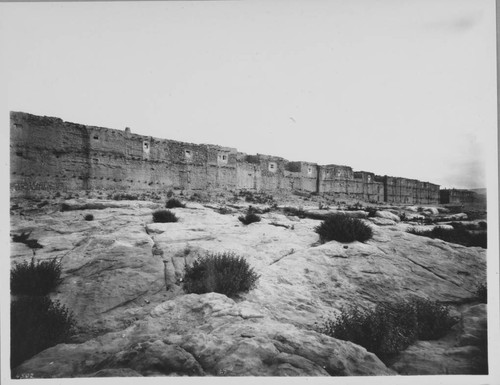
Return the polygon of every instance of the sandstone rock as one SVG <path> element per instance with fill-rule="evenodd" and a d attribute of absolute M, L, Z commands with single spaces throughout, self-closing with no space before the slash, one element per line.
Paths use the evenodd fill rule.
<path fill-rule="evenodd" d="M 280 375 L 373 374 L 389 373 L 377 359 L 359 347 L 309 331 L 335 315 L 345 306 L 372 307 L 380 301 L 394 301 L 417 294 L 421 297 L 453 303 L 468 301 L 474 297 L 476 283 L 485 280 L 486 264 L 486 249 L 465 247 L 405 233 L 406 224 L 381 227 L 371 224 L 375 237 L 365 243 L 343 244 L 333 241 L 320 246 L 314 228 L 319 224 L 318 220 L 289 217 L 277 212 L 263 213 L 261 222 L 248 226 L 241 225 L 236 214 L 222 215 L 200 205 L 175 211 L 181 219 L 178 223 L 152 224 L 152 208 L 121 201 L 122 207 L 94 211 L 94 222 L 83 221 L 81 212 L 75 211 L 38 214 L 32 218 L 11 217 L 11 230 L 16 233 L 29 228 L 44 247 L 36 251 L 36 258 L 62 258 L 63 282 L 51 297 L 58 299 L 75 313 L 81 333 L 72 344 L 62 344 L 46 350 L 21 366 L 24 372 L 34 371 L 39 376 L 69 377 L 93 375 L 102 370 L 122 370 L 124 365 L 132 362 L 137 373 L 147 375 L 188 375 L 199 371 L 191 356 L 205 374 L 216 375 Z M 185 267 L 208 252 L 232 251 L 246 259 L 260 276 L 255 289 L 240 296 L 236 302 L 218 294 L 184 295 L 181 285 Z M 24 245 L 12 244 L 12 261 L 31 260 L 32 250 Z M 138 346 L 146 347 L 137 359 L 123 360 L 128 352 L 139 351 Z M 167 349 L 169 345 L 172 362 L 162 358 L 159 350 Z M 186 362 L 190 368 L 186 373 L 176 366 L 180 362 Z M 289 228 L 270 226 L 271 222 L 289 225 Z M 154 368 L 153 362 L 162 367 L 161 372 Z M 164 278 L 164 267 L 167 271 L 167 287 Z"/>
<path fill-rule="evenodd" d="M 465 346 L 469 345 L 476 346 L 483 346 L 487 338 L 487 304 L 479 304 L 467 308 L 462 314 L 461 322 L 460 326 L 462 331 L 457 342 L 457 346 Z"/>
<path fill-rule="evenodd" d="M 435 228 L 437 228 L 445 230 L 453 230 L 454 228 L 453 226 L 449 225 L 442 224 L 440 225 L 436 225 Z"/>
<path fill-rule="evenodd" d="M 438 215 L 439 213 L 439 211 L 437 207 L 422 207 L 421 209 L 423 213 L 429 214 L 432 215 Z"/>
<path fill-rule="evenodd" d="M 82 376 L 127 367 L 142 375 L 153 376 L 169 374 L 182 375 L 220 375 L 237 376 L 252 375 L 256 376 L 309 375 L 388 375 L 393 374 L 378 358 L 364 349 L 351 343 L 337 340 L 310 330 L 302 330 L 292 325 L 284 324 L 265 318 L 244 318 L 240 316 L 241 305 L 220 294 L 210 293 L 202 295 L 190 294 L 160 304 L 147 317 L 120 333 L 110 333 L 96 339 L 77 345 L 62 344 L 40 353 L 17 368 L 16 373 L 33 373 L 35 377 L 49 377 Z M 163 340 L 154 339 L 163 335 Z M 58 363 L 53 364 L 57 355 Z"/>
<path fill-rule="evenodd" d="M 375 213 L 375 217 L 387 219 L 397 222 L 400 222 L 400 220 L 399 216 L 395 214 L 388 211 L 376 211 Z"/>
<path fill-rule="evenodd" d="M 369 218 L 370 221 L 375 224 L 379 226 L 390 226 L 398 224 L 393 220 L 384 218 L 372 217 L 374 218 Z"/>
<path fill-rule="evenodd" d="M 97 372 L 89 375 L 89 377 L 142 377 L 141 375 L 134 370 L 127 368 L 121 368 L 117 369 L 104 369 L 100 370 Z"/>

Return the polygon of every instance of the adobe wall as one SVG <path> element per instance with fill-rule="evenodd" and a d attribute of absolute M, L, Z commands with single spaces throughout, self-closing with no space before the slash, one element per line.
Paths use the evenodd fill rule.
<path fill-rule="evenodd" d="M 376 202 L 412 203 L 437 203 L 439 199 L 439 186 L 414 180 L 376 175 L 364 171 L 354 172 L 351 167 L 338 165 L 320 165 L 308 162 L 291 162 L 283 158 L 267 155 L 246 155 L 233 148 L 207 144 L 196 144 L 156 138 L 131 133 L 130 129 L 118 130 L 65 122 L 58 118 L 42 117 L 19 112 L 11 112 L 11 187 L 13 191 L 28 192 L 34 190 L 78 190 L 101 189 L 144 190 L 228 190 L 245 189 L 270 192 L 277 191 L 284 192 L 303 191 Z"/>
<path fill-rule="evenodd" d="M 422 182 L 417 180 L 397 177 L 385 176 L 383 179 L 385 194 L 384 198 L 386 202 L 393 203 L 397 203 L 414 204 L 418 203 L 427 204 L 439 204 L 439 186 L 428 182 Z"/>
<path fill-rule="evenodd" d="M 446 204 L 448 203 L 453 204 L 472 203 L 476 203 L 478 200 L 477 194 L 473 191 L 461 189 L 444 189 L 440 191 L 441 200 L 442 203 Z"/>

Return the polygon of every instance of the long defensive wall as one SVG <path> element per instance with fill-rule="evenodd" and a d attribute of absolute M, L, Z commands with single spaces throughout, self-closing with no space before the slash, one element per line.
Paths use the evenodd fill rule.
<path fill-rule="evenodd" d="M 249 155 L 239 152 L 234 148 L 205 144 L 194 144 L 134 134 L 128 128 L 120 130 L 70 123 L 54 117 L 37 116 L 21 112 L 10 112 L 10 157 L 11 191 L 21 194 L 37 190 L 70 191 L 99 189 L 130 190 L 250 190 L 272 192 L 302 191 L 374 202 L 438 204 L 440 195 L 439 185 L 412 179 L 376 175 L 370 172 L 354 171 L 349 166 L 327 165 L 298 161 L 291 162 L 283 158 L 259 154 Z"/>

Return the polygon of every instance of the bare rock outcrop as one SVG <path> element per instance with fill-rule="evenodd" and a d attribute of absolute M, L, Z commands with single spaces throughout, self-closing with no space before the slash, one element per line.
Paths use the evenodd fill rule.
<path fill-rule="evenodd" d="M 415 296 L 457 305 L 473 300 L 477 283 L 484 282 L 486 274 L 486 250 L 479 248 L 462 246 L 406 233 L 407 224 L 391 222 L 391 226 L 381 226 L 364 219 L 373 229 L 374 237 L 365 243 L 356 242 L 345 244 L 334 241 L 322 244 L 313 229 L 321 222 L 311 219 L 301 219 L 273 211 L 263 214 L 260 222 L 246 226 L 237 220 L 242 211 L 225 214 L 196 203 L 173 210 L 180 219 L 177 223 L 152 223 L 152 211 L 160 205 L 138 202 L 120 202 L 120 206 L 96 210 L 47 212 L 27 217 L 11 216 L 11 233 L 29 232 L 44 247 L 36 250 L 36 259 L 60 258 L 63 269 L 63 282 L 52 296 L 73 311 L 78 322 L 79 333 L 70 344 L 62 344 L 48 349 L 22 364 L 17 371 L 44 376 L 61 377 L 127 375 L 375 375 L 392 373 L 375 356 L 359 346 L 331 338 L 315 332 L 325 319 L 336 316 L 343 307 L 371 308 L 381 301 L 395 301 Z M 185 295 L 182 289 L 183 270 L 199 256 L 220 251 L 231 251 L 245 258 L 260 276 L 255 288 L 235 301 L 219 294 Z M 11 258 L 14 262 L 32 259 L 33 251 L 24 244 L 12 243 Z M 475 332 L 463 320 L 464 339 L 474 340 Z M 94 215 L 94 221 L 84 221 L 86 212 Z M 474 346 L 470 341 L 456 348 Z"/>
<path fill-rule="evenodd" d="M 193 294 L 180 296 L 173 300 L 164 302 L 155 307 L 147 317 L 119 333 L 110 333 L 80 344 L 62 344 L 46 350 L 16 368 L 16 374 L 32 373 L 35 377 L 61 377 L 100 376 L 126 369 L 144 376 L 179 375 L 275 376 L 376 375 L 390 375 L 395 373 L 386 367 L 375 355 L 352 343 L 337 340 L 310 330 L 302 330 L 292 325 L 274 321 L 261 315 L 258 308 L 249 303 L 236 303 L 222 294 L 211 293 L 202 295 Z"/>

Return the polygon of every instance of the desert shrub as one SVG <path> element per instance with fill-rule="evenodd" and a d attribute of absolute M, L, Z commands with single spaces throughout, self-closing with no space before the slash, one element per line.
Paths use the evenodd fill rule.
<path fill-rule="evenodd" d="M 122 200 L 138 200 L 139 196 L 135 194 L 125 193 L 116 193 L 111 196 L 111 199 L 119 201 Z"/>
<path fill-rule="evenodd" d="M 174 194 L 175 193 L 171 190 L 168 190 L 167 195 L 166 193 L 167 198 L 171 198 Z"/>
<path fill-rule="evenodd" d="M 33 257 L 32 262 L 25 261 L 22 263 L 16 264 L 11 271 L 10 281 L 12 294 L 16 295 L 20 294 L 24 295 L 41 296 L 48 294 L 61 283 L 61 264 L 55 259 L 35 262 Z"/>
<path fill-rule="evenodd" d="M 62 212 L 71 211 L 92 210 L 101 210 L 114 206 L 108 205 L 110 204 L 97 203 L 75 204 L 70 205 L 66 203 L 62 203 L 61 206 L 61 210 Z"/>
<path fill-rule="evenodd" d="M 417 317 L 417 339 L 422 340 L 433 340 L 438 339 L 445 335 L 454 322 L 452 318 L 449 314 L 449 308 L 446 306 L 439 303 L 439 302 L 422 299 L 413 299 L 411 302 Z"/>
<path fill-rule="evenodd" d="M 53 302 L 47 297 L 23 297 L 16 300 L 11 303 L 11 368 L 15 368 L 23 362 L 39 352 L 64 341 L 69 337 L 75 324 L 72 315 L 66 307 L 57 302 Z"/>
<path fill-rule="evenodd" d="M 351 218 L 345 215 L 339 214 L 328 216 L 320 225 L 315 228 L 315 232 L 319 234 L 321 243 L 324 243 L 333 240 L 341 242 L 352 242 L 357 241 L 364 242 L 370 239 L 373 235 L 372 230 L 370 227 L 360 220 L 356 218 Z"/>
<path fill-rule="evenodd" d="M 304 209 L 287 206 L 283 208 L 283 212 L 287 215 L 292 216 L 296 216 L 300 218 L 305 218 L 305 214 Z"/>
<path fill-rule="evenodd" d="M 164 223 L 177 222 L 178 220 L 177 216 L 172 212 L 168 210 L 158 210 L 154 212 L 153 213 L 153 222 L 158 223 Z"/>
<path fill-rule="evenodd" d="M 86 214 L 84 218 L 86 221 L 90 221 L 94 220 L 94 216 L 91 214 Z"/>
<path fill-rule="evenodd" d="M 348 210 L 346 211 L 355 211 L 364 210 L 364 206 L 359 202 L 356 202 L 356 203 L 352 205 L 348 205 L 346 209 Z"/>
<path fill-rule="evenodd" d="M 256 214 L 255 209 L 250 206 L 247 211 L 246 215 L 239 216 L 238 218 L 244 225 L 248 225 L 252 223 L 259 222 L 261 220 L 260 216 Z"/>
<path fill-rule="evenodd" d="M 475 230 L 479 229 L 479 225 L 478 225 L 474 223 L 467 223 L 465 224 L 461 222 L 451 222 L 450 225 L 455 229 Z"/>
<path fill-rule="evenodd" d="M 175 198 L 170 198 L 166 203 L 166 208 L 185 208 L 186 206 L 182 202 Z"/>
<path fill-rule="evenodd" d="M 223 294 L 230 297 L 242 292 L 246 292 L 253 288 L 256 282 L 259 277 L 249 265 L 244 258 L 238 257 L 233 253 L 227 252 L 217 254 L 210 254 L 194 261 L 193 265 L 186 268 L 184 279 L 184 290 L 188 293 L 195 293 L 199 294 L 211 292 L 215 292 Z"/>
<path fill-rule="evenodd" d="M 327 321 L 320 331 L 335 338 L 350 341 L 364 347 L 380 357 L 387 357 L 407 348 L 412 343 L 419 339 L 423 340 L 440 338 L 445 335 L 453 323 L 447 308 L 436 302 L 418 299 L 394 303 L 384 303 L 377 305 L 375 309 L 368 311 L 361 311 L 355 307 L 344 311 L 335 319 Z"/>
<path fill-rule="evenodd" d="M 18 243 L 22 243 L 33 249 L 43 248 L 43 246 L 37 242 L 39 241 L 35 239 L 29 239 L 31 232 L 30 233 L 22 232 L 20 235 L 14 234 L 12 236 L 12 241 Z"/>
<path fill-rule="evenodd" d="M 264 193 L 258 193 L 250 191 L 245 190 L 241 190 L 240 192 L 239 190 L 239 196 L 244 198 L 246 202 L 253 203 L 263 204 L 267 204 L 271 205 L 274 204 L 274 198 L 272 195 Z"/>
<path fill-rule="evenodd" d="M 475 293 L 475 295 L 478 301 L 482 303 L 487 303 L 487 285 L 483 283 L 482 283 L 478 285 L 477 285 Z"/>
<path fill-rule="evenodd" d="M 472 233 L 463 227 L 459 227 L 452 229 L 448 229 L 440 227 L 436 227 L 431 230 L 417 230 L 413 228 L 409 228 L 406 232 L 416 235 L 428 237 L 434 239 L 440 239 L 447 242 L 454 243 L 470 247 L 475 246 L 486 248 L 487 246 L 487 232 Z"/>

